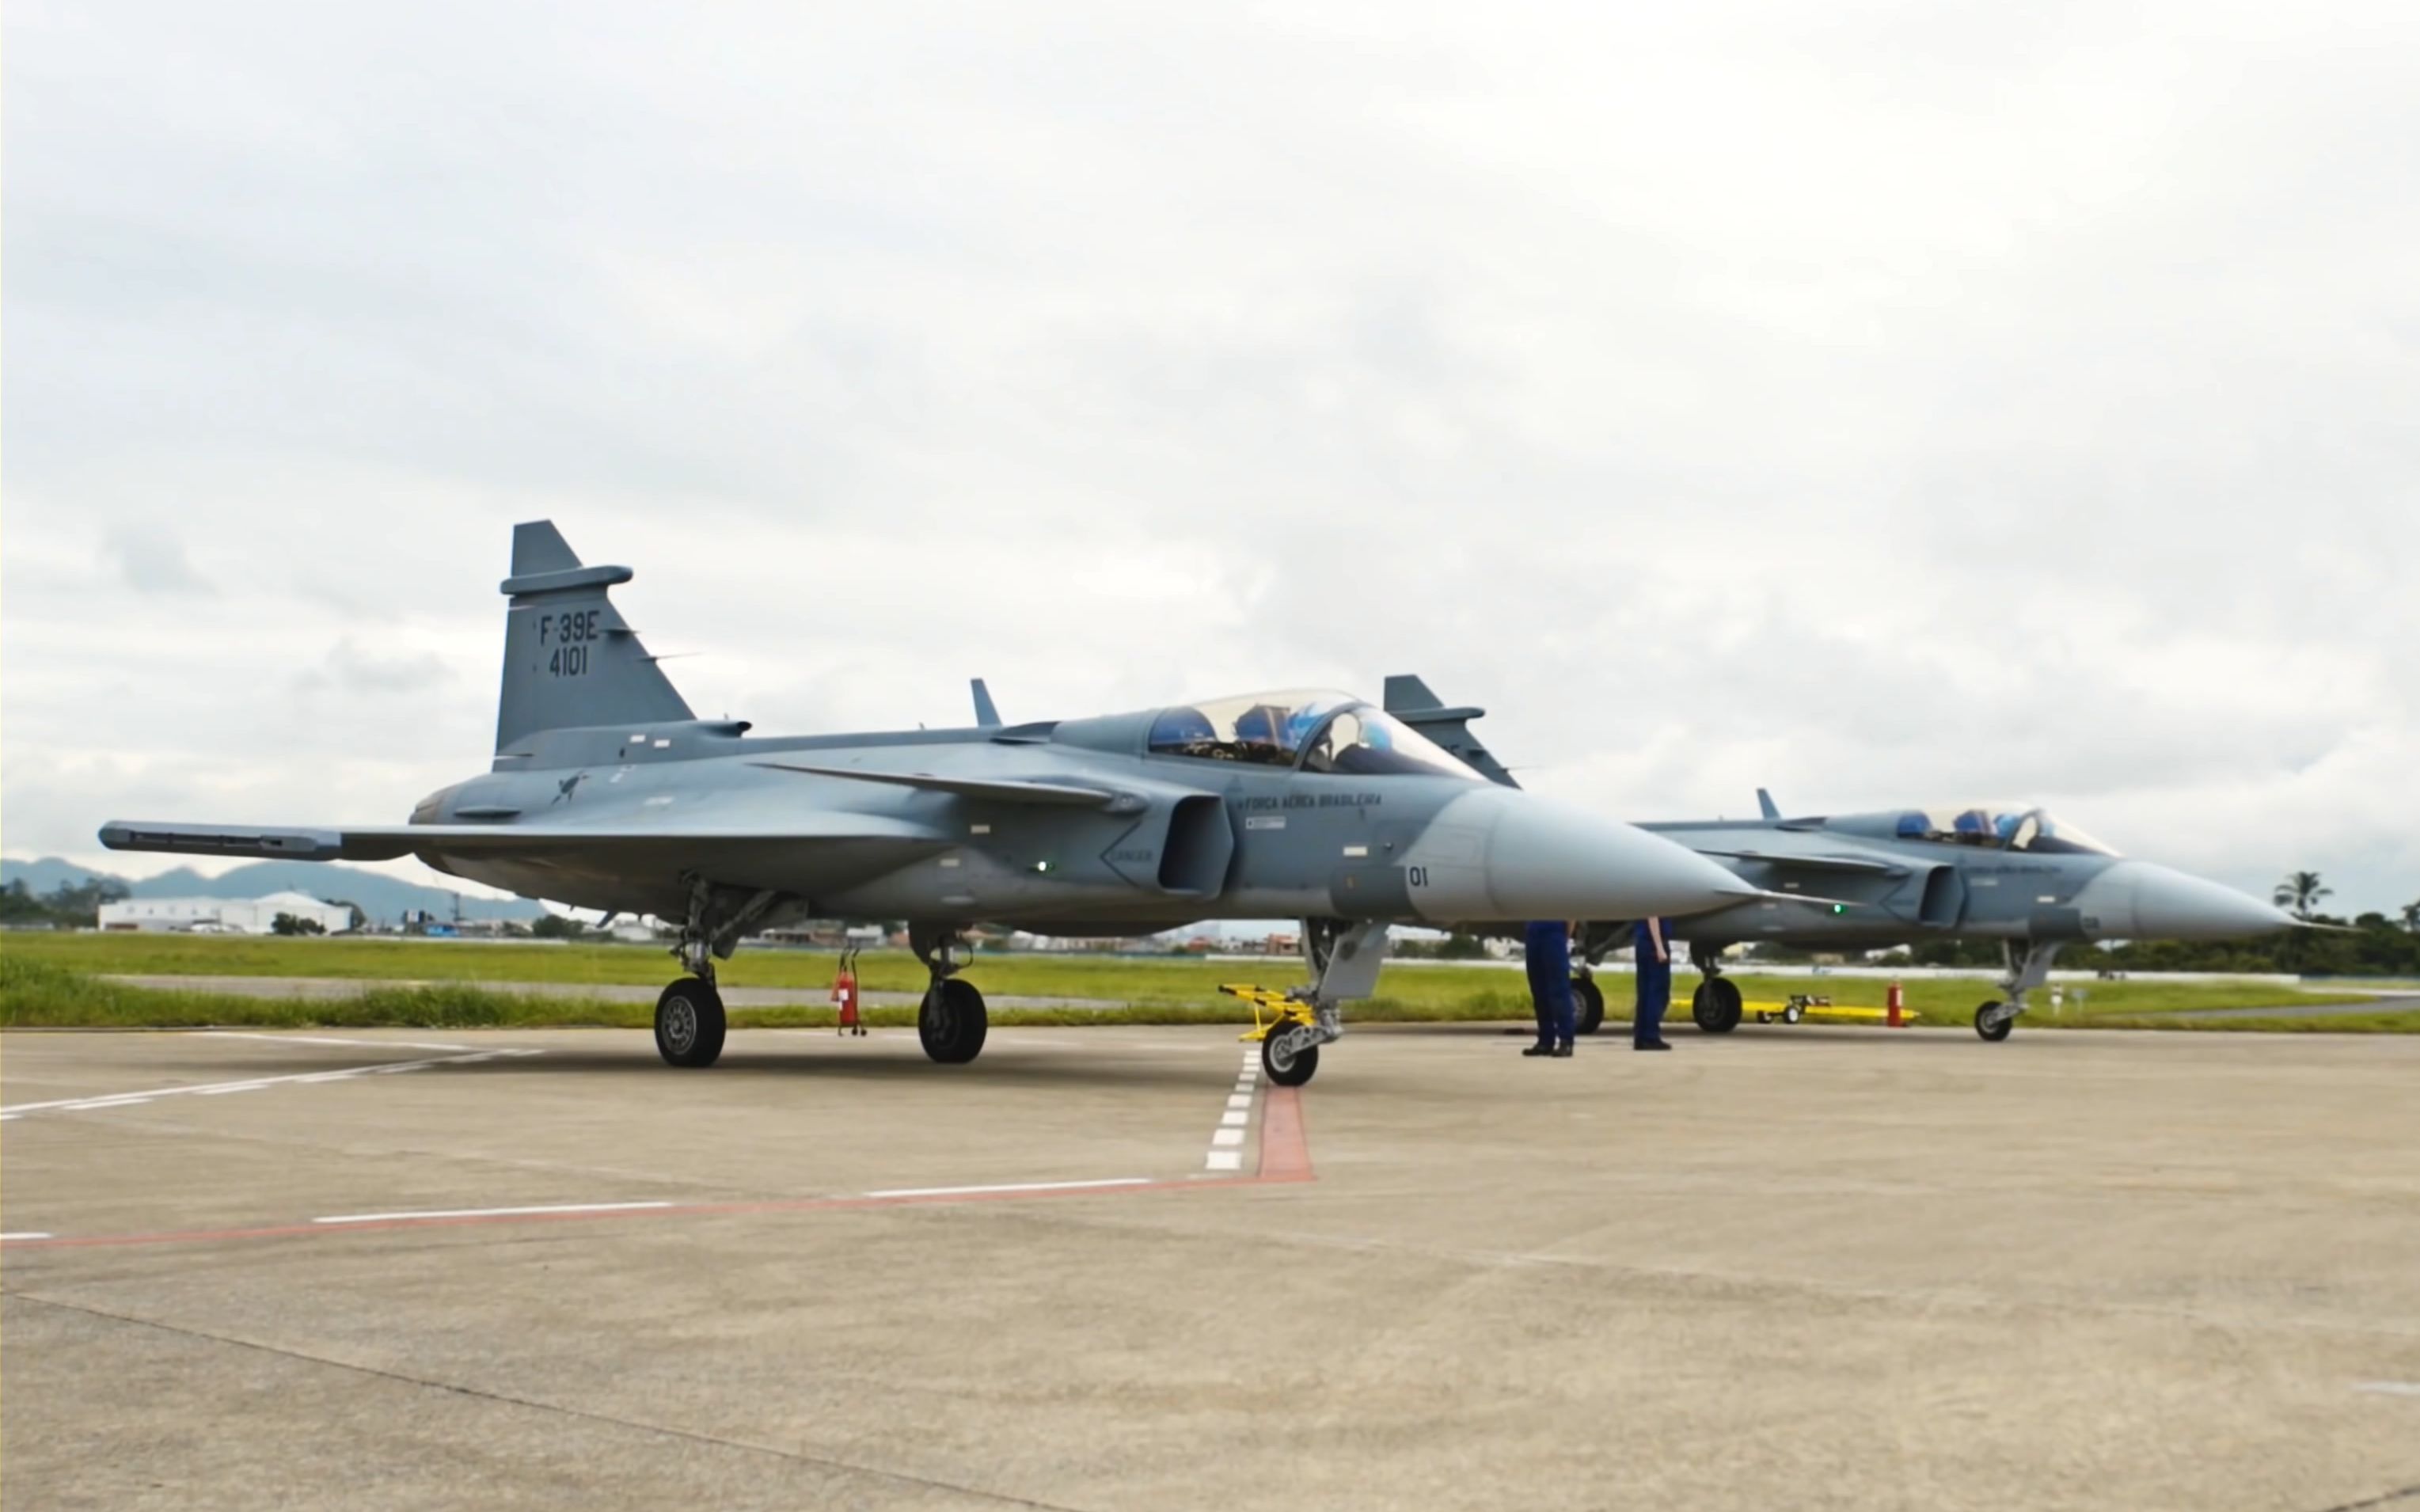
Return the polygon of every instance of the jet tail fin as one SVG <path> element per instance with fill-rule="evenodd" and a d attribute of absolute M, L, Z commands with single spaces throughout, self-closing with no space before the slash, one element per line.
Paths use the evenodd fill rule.
<path fill-rule="evenodd" d="M 1485 709 L 1474 706 L 1446 707 L 1419 676 L 1398 675 L 1385 678 L 1383 700 L 1384 710 L 1411 726 L 1494 783 L 1512 787 L 1519 786 L 1508 770 L 1491 754 L 1469 728 L 1470 722 L 1484 715 Z"/>
<path fill-rule="evenodd" d="M 970 679 L 976 725 L 983 728 L 996 728 L 1003 724 L 984 678 L 979 677 Z"/>
<path fill-rule="evenodd" d="M 499 753 L 529 735 L 544 730 L 630 723 L 634 725 L 690 721 L 695 715 L 610 601 L 610 589 L 635 576 L 628 567 L 584 565 L 550 520 L 515 525 L 511 574 L 499 587 L 509 599 L 497 731 Z"/>
<path fill-rule="evenodd" d="M 1766 788 L 1759 787 L 1757 793 L 1761 815 L 1764 820 L 1778 820 L 1783 817 L 1776 804 Z"/>

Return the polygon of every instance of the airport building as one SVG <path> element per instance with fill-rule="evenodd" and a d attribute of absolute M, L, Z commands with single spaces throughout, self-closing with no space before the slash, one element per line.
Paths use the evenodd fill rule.
<path fill-rule="evenodd" d="M 330 934 L 349 930 L 352 922 L 350 909 L 289 890 L 256 898 L 132 898 L 102 904 L 98 918 L 102 930 L 272 934 L 275 918 L 281 913 L 315 923 Z"/>

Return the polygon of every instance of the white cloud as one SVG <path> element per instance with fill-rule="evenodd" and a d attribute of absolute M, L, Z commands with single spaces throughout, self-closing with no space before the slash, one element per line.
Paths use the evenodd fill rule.
<path fill-rule="evenodd" d="M 2286 866 L 2318 866 L 2357 908 L 2420 896 L 2420 679 L 2411 585 L 2420 553 L 2420 291 L 2407 270 L 2420 218 L 2400 157 L 2420 131 L 2420 20 L 2409 8 L 1937 7 L 1233 10 L 590 7 L 572 12 L 103 4 L 12 9 L 7 81 L 6 789 L 9 847 L 86 856 L 103 818 L 384 818 L 482 763 L 508 524 L 551 514 L 583 553 L 641 569 L 623 602 L 697 707 L 783 728 L 954 721 L 978 671 L 1022 717 L 1408 670 L 1495 710 L 1488 735 L 1537 784 L 1637 818 L 1742 810 L 1759 783 L 1808 808 L 1980 795 L 2044 797 L 2109 838 L 2258 891 Z"/>

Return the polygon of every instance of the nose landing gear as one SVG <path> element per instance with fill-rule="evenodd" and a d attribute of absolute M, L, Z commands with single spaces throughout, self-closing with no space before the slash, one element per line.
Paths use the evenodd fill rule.
<path fill-rule="evenodd" d="M 2065 942 L 2020 943 L 2010 942 L 2003 944 L 2008 972 L 1999 985 L 2006 998 L 1986 1001 L 1978 1008 L 1973 1021 L 1976 1032 L 1983 1041 L 1996 1043 L 2008 1039 L 2019 1016 L 2025 1011 L 2025 996 L 2045 984 L 2053 963 Z"/>
<path fill-rule="evenodd" d="M 1590 971 L 1583 967 L 1571 982 L 1575 1004 L 1575 1033 L 1579 1036 L 1593 1036 L 1600 1032 L 1605 1019 L 1606 1004 L 1604 992 Z"/>
<path fill-rule="evenodd" d="M 1385 955 L 1387 922 L 1305 919 L 1301 930 L 1302 949 L 1314 975 L 1312 983 L 1285 991 L 1246 985 L 1222 985 L 1219 990 L 1253 1004 L 1255 1023 L 1241 1038 L 1260 1041 L 1263 1069 L 1274 1084 L 1294 1088 L 1309 1083 L 1318 1068 L 1320 1047 L 1342 1037 L 1342 1001 L 1371 996 Z"/>
<path fill-rule="evenodd" d="M 1691 942 L 1691 962 L 1705 977 L 1692 994 L 1692 1020 L 1703 1034 L 1728 1034 L 1741 1023 L 1744 1012 L 1742 993 L 1736 984 L 1722 974 L 1718 945 Z"/>

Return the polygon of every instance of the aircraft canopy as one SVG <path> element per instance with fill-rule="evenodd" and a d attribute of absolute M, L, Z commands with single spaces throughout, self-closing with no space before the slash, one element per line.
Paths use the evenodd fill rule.
<path fill-rule="evenodd" d="M 1373 705 L 1343 693 L 1326 690 L 1292 690 L 1229 696 L 1165 709 L 1153 722 L 1146 742 L 1152 754 L 1234 761 L 1361 775 L 1413 774 L 1448 776 L 1480 783 L 1485 779 L 1415 730 Z"/>
<path fill-rule="evenodd" d="M 2085 853 L 2116 856 L 2119 852 L 2076 827 L 2053 816 L 2046 808 L 2019 805 L 1973 805 L 1962 807 L 1947 806 L 1901 811 L 1889 817 L 1891 836 L 2036 853 Z"/>

